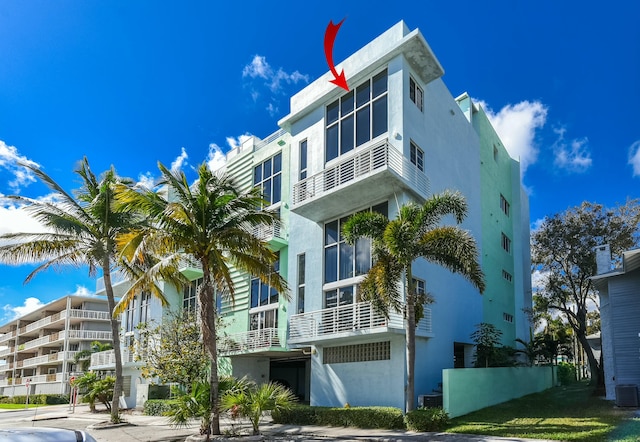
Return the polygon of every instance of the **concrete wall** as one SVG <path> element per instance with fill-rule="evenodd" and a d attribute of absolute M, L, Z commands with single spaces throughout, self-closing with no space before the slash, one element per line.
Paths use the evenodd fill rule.
<path fill-rule="evenodd" d="M 552 387 L 554 376 L 552 371 L 556 368 L 548 366 L 549 367 L 510 367 L 488 368 L 452 369 L 443 370 L 443 407 L 448 412 L 450 417 L 461 416 L 480 409 L 544 390 Z"/>

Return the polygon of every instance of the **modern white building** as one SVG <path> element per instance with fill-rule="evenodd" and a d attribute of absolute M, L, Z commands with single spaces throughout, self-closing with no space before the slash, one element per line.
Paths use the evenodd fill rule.
<path fill-rule="evenodd" d="M 79 370 L 74 361 L 76 352 L 89 349 L 93 341 L 110 342 L 112 338 L 107 303 L 105 298 L 77 296 L 70 295 L 58 299 L 36 310 L 0 326 L 0 395 L 9 396 L 31 394 L 64 394 L 69 392 L 69 377 Z"/>
<path fill-rule="evenodd" d="M 522 308 L 531 306 L 528 199 L 522 189 L 518 162 L 510 157 L 482 109 L 465 94 L 453 97 L 441 79 L 444 70 L 422 35 L 401 21 L 337 66 L 347 76 L 350 92 L 334 86 L 329 72 L 291 97 L 290 112 L 279 121 L 280 129 L 263 140 L 253 137 L 227 155 L 227 172 L 242 189 L 260 187 L 271 209 L 280 211 L 282 223 L 276 228 L 257 231 L 279 255 L 279 270 L 291 286 L 290 300 L 248 275 L 235 272 L 235 302 L 222 301 L 218 307 L 225 324 L 220 368 L 238 376 L 247 375 L 259 382 L 276 380 L 289 386 L 302 400 L 314 405 L 341 406 L 347 402 L 354 406 L 380 405 L 404 408 L 406 379 L 404 317 L 394 313 L 387 319 L 359 298 L 358 285 L 371 265 L 371 251 L 366 241 L 349 247 L 340 234 L 341 225 L 356 211 L 373 210 L 395 218 L 399 206 L 410 201 L 421 203 L 431 195 L 449 189 L 461 192 L 468 202 L 469 214 L 463 225 L 477 240 L 488 287 L 483 296 L 463 278 L 433 264 L 417 260 L 412 271 L 419 287 L 432 295 L 436 302 L 426 307 L 424 319 L 417 325 L 415 398 L 439 388 L 443 369 L 473 366 L 473 344 L 470 337 L 480 322 L 491 322 L 503 332 L 503 344 L 515 346 L 515 338 L 528 339 L 530 325 Z M 162 318 L 162 310 L 153 301 L 139 300 L 123 318 L 123 343 L 136 334 L 125 325 L 145 317 Z M 200 270 L 188 267 L 183 270 L 194 283 L 182 293 L 166 289 L 173 308 L 193 306 Z M 126 405 L 143 405 L 145 380 L 135 373 L 135 362 L 125 355 L 125 375 L 132 375 Z M 92 368 L 108 369 L 114 365 L 107 353 L 92 357 Z M 145 314 L 141 308 L 147 302 L 153 307 Z"/>

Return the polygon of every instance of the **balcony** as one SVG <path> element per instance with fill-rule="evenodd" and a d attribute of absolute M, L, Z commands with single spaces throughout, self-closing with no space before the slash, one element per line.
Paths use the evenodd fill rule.
<path fill-rule="evenodd" d="M 72 360 L 77 352 L 73 352 L 60 352 L 52 354 L 30 358 L 17 362 L 17 368 L 28 367 L 50 364 L 55 364 L 59 362 L 65 361 Z"/>
<path fill-rule="evenodd" d="M 115 369 L 115 353 L 113 349 L 92 354 L 89 369 L 92 370 L 110 370 Z M 135 362 L 135 353 L 129 350 L 129 348 L 122 348 L 122 361 L 123 365 L 127 364 L 128 365 Z"/>
<path fill-rule="evenodd" d="M 181 258 L 179 265 L 179 271 L 190 280 L 193 280 L 202 277 L 203 273 L 201 263 L 195 260 L 190 257 L 185 256 Z"/>
<path fill-rule="evenodd" d="M 1 344 L 8 341 L 14 337 L 16 336 L 16 334 L 15 330 L 1 335 L 0 336 L 0 344 Z"/>
<path fill-rule="evenodd" d="M 112 333 L 107 331 L 79 330 L 68 330 L 59 332 L 20 344 L 18 347 L 18 351 L 24 351 L 42 346 L 49 343 L 53 343 L 57 341 L 63 341 L 66 337 L 69 339 L 92 340 L 105 341 L 111 341 L 112 337 Z"/>
<path fill-rule="evenodd" d="M 277 221 L 272 225 L 266 225 L 262 224 L 254 227 L 253 232 L 254 236 L 264 241 L 269 243 L 275 250 L 279 250 L 287 245 L 285 231 L 281 222 Z"/>
<path fill-rule="evenodd" d="M 0 357 L 11 355 L 15 352 L 15 347 L 8 347 L 8 348 L 1 350 L 0 351 Z"/>
<path fill-rule="evenodd" d="M 356 337 L 368 334 L 393 332 L 404 333 L 404 318 L 399 314 L 392 311 L 388 319 L 383 315 L 375 310 L 368 301 L 347 305 L 294 315 L 290 318 L 290 334 L 288 342 L 292 344 L 310 344 L 335 339 Z M 416 330 L 416 336 L 427 337 L 433 336 L 431 324 L 431 309 L 424 308 L 424 318 L 420 321 Z"/>
<path fill-rule="evenodd" d="M 411 192 L 418 198 L 427 198 L 429 191 L 429 182 L 427 177 L 385 138 L 369 147 L 357 149 L 340 157 L 340 161 L 318 173 L 294 184 L 293 190 L 292 211 L 315 221 L 320 221 L 337 216 L 345 211 L 344 207 L 359 207 L 364 202 L 374 200 L 391 194 L 391 189 L 400 187 Z"/>
<path fill-rule="evenodd" d="M 264 329 L 232 334 L 226 337 L 221 347 L 221 353 L 225 356 L 237 354 L 252 353 L 274 350 L 283 350 L 277 328 L 264 328 Z"/>
<path fill-rule="evenodd" d="M 65 320 L 67 316 L 71 319 L 96 320 L 109 320 L 109 313 L 104 311 L 98 311 L 78 309 L 70 309 L 46 317 L 20 328 L 18 333 L 21 335 L 31 333 L 51 324 Z M 63 328 L 62 323 L 59 327 Z"/>
<path fill-rule="evenodd" d="M 26 384 L 28 379 L 30 384 L 44 383 L 61 382 L 65 381 L 65 373 L 57 373 L 55 374 L 51 374 L 30 376 L 22 378 L 16 378 L 12 381 L 14 385 L 19 385 Z M 11 383 L 7 383 L 6 385 L 11 385 Z M 2 386 L 1 382 L 0 386 Z"/>
<path fill-rule="evenodd" d="M 109 312 L 104 311 L 100 311 L 77 309 L 71 309 L 68 314 L 69 318 L 75 319 L 94 320 L 110 320 L 110 316 Z M 67 316 L 67 312 L 62 312 L 62 316 L 65 317 Z"/>

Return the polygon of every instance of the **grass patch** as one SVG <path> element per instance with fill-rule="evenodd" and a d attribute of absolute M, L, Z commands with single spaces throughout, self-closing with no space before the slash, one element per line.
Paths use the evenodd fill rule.
<path fill-rule="evenodd" d="M 0 404 L 0 409 L 23 409 L 25 408 L 25 404 Z M 44 405 L 34 404 L 29 404 L 28 407 L 31 408 L 40 407 Z"/>
<path fill-rule="evenodd" d="M 613 403 L 592 395 L 593 389 L 585 383 L 580 382 L 552 389 L 477 411 L 467 415 L 452 419 L 446 432 L 476 434 L 496 436 L 591 442 L 608 440 L 608 436 L 615 436 L 614 430 L 619 427 L 620 437 L 619 441 L 638 441 L 637 436 L 640 426 L 640 420 L 631 419 L 632 411 L 615 408 Z"/>

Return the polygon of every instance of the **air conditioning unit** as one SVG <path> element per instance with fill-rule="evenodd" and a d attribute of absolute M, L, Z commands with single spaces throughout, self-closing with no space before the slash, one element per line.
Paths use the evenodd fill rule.
<path fill-rule="evenodd" d="M 443 396 L 440 392 L 440 394 L 434 394 L 418 395 L 418 406 L 420 407 L 429 408 L 442 407 L 443 403 Z"/>
<path fill-rule="evenodd" d="M 638 407 L 639 405 L 638 390 L 637 385 L 631 384 L 622 384 L 616 386 L 616 405 L 620 407 Z"/>

